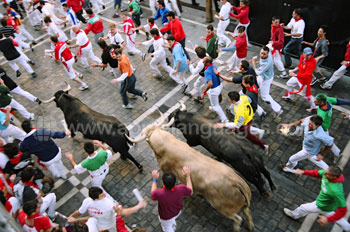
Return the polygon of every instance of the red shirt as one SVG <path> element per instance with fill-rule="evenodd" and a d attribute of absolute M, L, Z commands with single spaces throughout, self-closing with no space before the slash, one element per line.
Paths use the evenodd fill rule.
<path fill-rule="evenodd" d="M 84 6 L 85 2 L 84 0 L 67 0 L 67 2 L 66 3 L 69 8 L 73 8 L 71 9 L 76 13 L 82 10 L 83 6 Z"/>
<path fill-rule="evenodd" d="M 16 31 L 17 29 L 17 25 L 15 21 L 10 17 L 8 17 L 7 21 L 7 25 L 10 26 L 12 26 Z"/>
<path fill-rule="evenodd" d="M 248 24 L 250 22 L 249 17 L 249 6 L 245 6 L 241 8 L 238 8 L 234 6 L 231 7 L 239 14 L 234 14 L 231 12 L 230 11 L 230 16 L 234 17 L 235 18 L 240 20 L 238 21 L 242 24 Z"/>
<path fill-rule="evenodd" d="M 178 185 L 177 185 L 172 189 L 174 190 L 162 189 L 158 189 L 152 192 L 151 195 L 151 199 L 155 201 L 158 201 L 158 211 L 160 218 L 164 220 L 168 220 L 174 217 L 179 214 L 183 207 L 182 201 L 182 197 L 191 195 L 192 192 L 191 189 L 186 186 L 182 184 Z"/>
<path fill-rule="evenodd" d="M 180 21 L 176 16 L 175 19 L 173 21 L 169 21 L 169 23 L 163 28 L 159 30 L 163 33 L 164 33 L 170 30 L 173 35 L 175 39 L 175 41 L 179 41 L 178 42 L 184 39 L 186 35 L 183 29 L 182 25 Z"/>
<path fill-rule="evenodd" d="M 236 53 L 237 57 L 241 59 L 246 57 L 247 55 L 247 40 L 245 32 L 244 35 L 242 37 L 238 36 L 237 36 L 235 45 L 236 47 Z"/>
<path fill-rule="evenodd" d="M 84 30 L 87 35 L 91 30 L 94 34 L 96 34 L 102 32 L 104 29 L 103 25 L 103 21 L 97 16 L 94 19 L 95 15 L 91 15 L 90 17 L 89 15 L 89 19 L 87 25 L 87 26 Z"/>
<path fill-rule="evenodd" d="M 129 17 L 124 21 L 123 22 L 123 28 L 124 32 L 128 35 L 131 35 L 135 33 L 130 29 L 134 28 L 134 24 L 132 19 Z"/>
<path fill-rule="evenodd" d="M 39 213 L 29 218 L 34 220 L 34 225 L 33 227 L 28 225 L 25 221 L 27 217 L 29 219 L 27 215 L 25 212 L 21 211 L 18 216 L 18 220 L 19 222 L 22 226 L 24 228 L 26 227 L 31 229 L 33 231 L 34 227 L 36 230 L 36 231 L 47 230 L 51 228 L 52 226 L 50 220 L 47 216 L 41 216 Z"/>
<path fill-rule="evenodd" d="M 350 45 L 348 42 L 347 46 L 347 50 L 346 51 L 344 60 L 346 61 L 350 61 Z M 347 68 L 348 66 L 349 68 L 350 64 L 346 64 Z"/>
<path fill-rule="evenodd" d="M 63 61 L 61 62 L 67 61 L 73 58 L 73 56 L 66 43 L 62 41 L 58 41 L 55 46 L 54 52 L 55 54 L 55 59 L 58 60 Z"/>
<path fill-rule="evenodd" d="M 274 48 L 272 52 L 273 55 L 276 50 L 280 51 L 284 46 L 284 34 L 283 27 L 281 25 L 275 26 L 271 25 L 271 41 L 273 41 L 272 47 Z"/>

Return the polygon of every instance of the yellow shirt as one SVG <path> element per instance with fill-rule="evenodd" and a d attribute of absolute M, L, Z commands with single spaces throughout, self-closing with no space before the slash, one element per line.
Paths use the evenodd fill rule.
<path fill-rule="evenodd" d="M 240 97 L 240 103 L 235 105 L 234 107 L 235 119 L 234 123 L 237 125 L 243 125 L 243 126 L 248 124 L 253 118 L 253 110 L 249 102 L 248 96 L 242 95 Z M 238 121 L 242 120 L 242 119 L 239 118 L 243 118 L 243 122 L 243 124 L 240 124 L 242 123 Z"/>

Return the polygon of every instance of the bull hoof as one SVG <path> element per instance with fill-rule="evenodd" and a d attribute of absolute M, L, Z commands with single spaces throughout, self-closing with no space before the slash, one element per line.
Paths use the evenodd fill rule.
<path fill-rule="evenodd" d="M 277 187 L 273 185 L 271 188 L 271 191 L 274 192 L 277 190 Z"/>
<path fill-rule="evenodd" d="M 122 155 L 121 154 L 120 158 L 125 161 L 127 158 L 128 157 L 126 157 Z"/>
<path fill-rule="evenodd" d="M 143 167 L 140 163 L 137 167 L 138 168 L 140 173 L 144 172 L 143 171 Z"/>
<path fill-rule="evenodd" d="M 265 198 L 267 200 L 272 200 L 273 195 L 272 192 L 266 192 L 262 194 L 263 198 Z"/>

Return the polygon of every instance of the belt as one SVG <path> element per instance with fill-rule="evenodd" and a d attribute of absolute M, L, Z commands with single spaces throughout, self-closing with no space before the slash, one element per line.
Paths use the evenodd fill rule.
<path fill-rule="evenodd" d="M 222 21 L 226 21 L 230 19 L 228 18 L 226 19 L 220 20 Z"/>
<path fill-rule="evenodd" d="M 81 57 L 82 53 L 82 49 L 88 46 L 90 43 L 88 40 L 87 43 L 79 47 L 77 54 L 78 57 Z"/>
<path fill-rule="evenodd" d="M 104 174 L 107 170 L 108 169 L 104 169 L 103 172 L 99 173 L 101 174 L 95 175 L 91 175 L 91 178 L 97 177 Z"/>

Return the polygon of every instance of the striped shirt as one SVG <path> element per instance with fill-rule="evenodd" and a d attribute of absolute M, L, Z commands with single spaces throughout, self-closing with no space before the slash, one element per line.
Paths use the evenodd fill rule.
<path fill-rule="evenodd" d="M 66 17 L 66 21 L 67 19 L 71 25 L 72 26 L 76 25 L 80 26 L 79 20 L 77 19 L 76 15 L 72 9 L 68 9 L 66 13 L 67 13 Z"/>
<path fill-rule="evenodd" d="M 16 30 L 11 26 L 7 26 L 3 27 L 0 27 L 0 32 L 4 34 L 6 38 L 7 37 L 11 36 L 15 37 L 14 33 L 16 33 Z"/>

